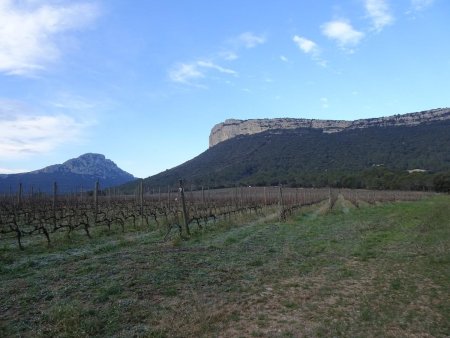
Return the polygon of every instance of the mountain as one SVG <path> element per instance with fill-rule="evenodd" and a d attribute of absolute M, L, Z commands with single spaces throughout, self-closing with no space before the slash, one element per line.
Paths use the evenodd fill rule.
<path fill-rule="evenodd" d="M 135 177 L 119 168 L 113 161 L 106 159 L 104 155 L 91 153 L 87 153 L 77 158 L 71 159 L 61 164 L 52 165 L 39 170 L 25 173 L 4 175 L 0 176 L 0 193 L 9 193 L 10 189 L 14 192 L 17 191 L 19 184 L 22 183 L 23 188 L 27 193 L 33 187 L 35 192 L 44 192 L 48 193 L 52 191 L 54 182 L 57 182 L 58 190 L 59 193 L 75 192 L 82 190 L 92 190 L 97 179 L 101 189 L 123 184 L 127 182 L 135 180 Z"/>
<path fill-rule="evenodd" d="M 436 109 L 400 115 L 367 119 L 361 119 L 352 121 L 338 120 L 300 119 L 288 118 L 264 119 L 237 120 L 235 119 L 229 119 L 224 122 L 218 124 L 212 128 L 209 140 L 210 147 L 211 147 L 221 142 L 240 135 L 251 135 L 269 130 L 306 128 L 319 129 L 326 133 L 331 133 L 340 132 L 346 130 L 376 127 L 413 126 L 433 122 L 446 120 L 450 119 L 450 108 L 440 108 Z"/>
<path fill-rule="evenodd" d="M 237 184 L 254 185 L 275 185 L 280 183 L 292 186 L 324 186 L 328 185 L 355 188 L 432 189 L 435 176 L 450 170 L 450 109 L 439 109 L 431 111 L 395 116 L 395 118 L 379 118 L 350 123 L 340 131 L 330 132 L 337 125 L 291 128 L 286 128 L 277 121 L 264 131 L 242 133 L 229 134 L 227 139 L 219 142 L 213 141 L 214 145 L 198 156 L 176 167 L 145 179 L 145 184 L 152 187 L 160 187 L 175 186 L 181 177 L 189 185 L 214 187 L 233 186 Z M 133 183 L 125 186 L 131 190 Z M 217 132 L 217 125 L 211 133 Z"/>

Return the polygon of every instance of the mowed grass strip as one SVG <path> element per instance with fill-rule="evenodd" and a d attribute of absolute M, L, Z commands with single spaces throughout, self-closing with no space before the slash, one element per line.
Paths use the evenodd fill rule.
<path fill-rule="evenodd" d="M 202 230 L 194 228 L 190 241 L 173 240 L 167 243 L 157 243 L 160 233 L 143 228 L 123 234 L 118 230 L 89 240 L 80 234 L 69 239 L 62 239 L 49 248 L 42 243 L 28 246 L 23 253 L 10 244 L 0 247 L 0 336 L 62 336 L 66 337 L 109 336 L 177 337 L 244 336 L 296 337 L 301 336 L 355 336 L 374 337 L 431 336 L 444 337 L 450 334 L 450 197 L 439 196 L 420 201 L 391 203 L 356 208 L 341 200 L 329 213 L 325 205 L 304 208 L 286 223 L 278 223 L 270 212 L 265 215 L 248 215 L 239 220 L 209 226 Z"/>

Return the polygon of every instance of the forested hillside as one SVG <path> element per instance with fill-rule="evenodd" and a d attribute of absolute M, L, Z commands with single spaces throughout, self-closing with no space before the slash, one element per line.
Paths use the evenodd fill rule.
<path fill-rule="evenodd" d="M 275 185 L 280 183 L 285 185 L 310 187 L 331 185 L 338 187 L 388 189 L 432 189 L 437 175 L 445 180 L 445 173 L 450 170 L 450 120 L 415 126 L 379 127 L 350 130 L 337 133 L 324 133 L 319 129 L 302 128 L 290 130 L 273 130 L 249 136 L 238 136 L 214 146 L 193 159 L 174 168 L 145 179 L 146 185 L 162 187 L 175 184 L 181 177 L 194 186 L 221 187 L 239 185 Z M 415 169 L 420 169 L 413 172 L 408 172 Z M 134 186 L 130 183 L 128 189 Z"/>

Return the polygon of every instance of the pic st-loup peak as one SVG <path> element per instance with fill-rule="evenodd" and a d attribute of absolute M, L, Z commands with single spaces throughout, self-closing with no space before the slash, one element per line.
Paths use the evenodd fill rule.
<path fill-rule="evenodd" d="M 62 164 L 58 164 L 49 166 L 40 170 L 35 171 L 32 173 L 44 173 L 67 172 L 83 175 L 88 175 L 95 176 L 99 178 L 110 178 L 120 176 L 129 176 L 131 180 L 133 176 L 119 168 L 114 162 L 108 159 L 103 154 L 88 153 L 75 158 L 68 160 Z"/>
<path fill-rule="evenodd" d="M 240 135 L 250 135 L 270 130 L 306 128 L 320 129 L 326 133 L 333 133 L 340 132 L 344 130 L 377 127 L 404 126 L 412 126 L 450 119 L 450 108 L 438 108 L 424 111 L 406 114 L 350 121 L 344 120 L 328 120 L 293 118 L 255 119 L 242 120 L 236 119 L 228 119 L 224 122 L 217 124 L 212 128 L 209 139 L 209 146 L 211 147 L 219 143 Z"/>
<path fill-rule="evenodd" d="M 34 189 L 34 191 L 51 192 L 53 188 L 53 183 L 56 182 L 58 186 L 58 192 L 63 193 L 90 189 L 94 186 L 95 182 L 99 181 L 101 188 L 106 188 L 120 185 L 135 179 L 135 177 L 127 172 L 121 169 L 112 161 L 108 159 L 102 154 L 88 153 L 75 158 L 70 159 L 61 164 L 56 164 L 34 171 L 16 174 L 0 175 L 0 193 L 16 192 L 20 184 L 25 192 Z"/>

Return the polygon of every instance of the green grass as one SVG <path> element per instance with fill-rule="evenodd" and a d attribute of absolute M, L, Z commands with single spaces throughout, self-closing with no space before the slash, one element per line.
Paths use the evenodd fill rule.
<path fill-rule="evenodd" d="M 450 334 L 450 197 L 438 196 L 423 201 L 391 203 L 357 208 L 337 207 L 327 213 L 319 206 L 305 208 L 286 223 L 278 223 L 274 218 L 251 215 L 234 222 L 220 222 L 200 230 L 193 226 L 191 239 L 187 241 L 174 239 L 160 244 L 161 232 L 140 228 L 123 234 L 119 231 L 97 233 L 90 240 L 81 232 L 68 237 L 54 239 L 52 247 L 46 248 L 45 241 L 25 243 L 26 251 L 19 251 L 14 242 L 2 242 L 0 248 L 0 336 L 67 337 L 107 336 L 180 337 L 242 336 L 249 337 L 343 336 L 374 337 L 431 336 L 444 337 Z"/>

